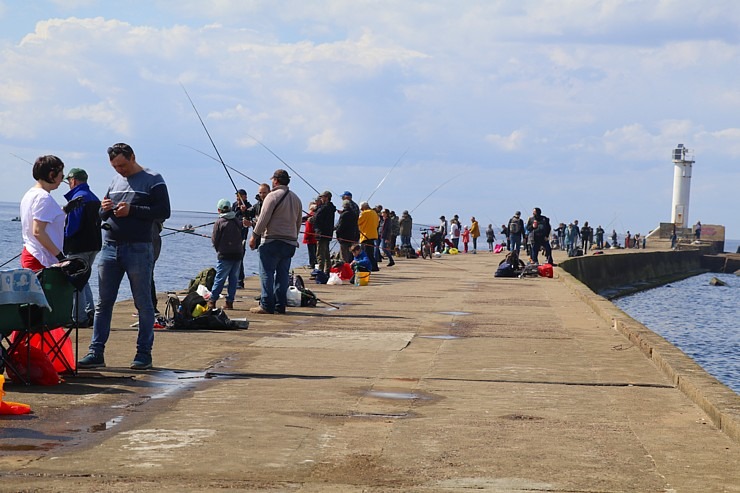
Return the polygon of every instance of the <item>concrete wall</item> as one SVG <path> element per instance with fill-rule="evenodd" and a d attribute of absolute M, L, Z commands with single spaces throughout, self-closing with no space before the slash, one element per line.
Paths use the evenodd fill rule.
<path fill-rule="evenodd" d="M 647 251 L 616 254 L 593 255 L 571 258 L 559 264 L 560 267 L 587 286 L 593 291 L 607 298 L 611 298 L 691 276 L 706 271 L 701 264 L 702 252 L 693 251 Z"/>

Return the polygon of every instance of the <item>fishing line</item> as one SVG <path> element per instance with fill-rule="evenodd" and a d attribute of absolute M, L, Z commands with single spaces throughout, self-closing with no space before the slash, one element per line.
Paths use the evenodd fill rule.
<path fill-rule="evenodd" d="M 393 166 L 386 174 L 380 182 L 375 189 L 366 200 L 369 204 L 369 202 L 372 197 L 378 190 L 382 185 L 386 179 L 390 174 L 396 167 L 397 166 L 408 151 L 408 148 L 397 160 Z"/>
<path fill-rule="evenodd" d="M 313 190 L 318 194 L 321 193 L 315 188 L 306 180 L 293 168 L 262 142 L 253 136 L 247 133 L 246 135 L 254 140 L 269 152 L 275 157 L 283 164 L 286 166 L 297 176 Z"/>
<path fill-rule="evenodd" d="M 231 175 L 227 166 L 223 160 L 205 124 L 191 98 L 187 91 L 182 83 L 180 84 L 197 116 L 209 139 L 218 157 L 220 162 L 223 166 L 226 173 L 233 186 L 237 196 L 238 201 L 243 204 L 241 197 L 238 193 L 238 188 L 235 183 Z"/>
<path fill-rule="evenodd" d="M 217 162 L 221 162 L 218 159 L 202 151 L 193 147 L 183 144 L 179 144 L 180 146 L 188 148 L 205 156 Z M 261 183 L 255 180 L 249 176 L 243 173 L 237 169 L 229 165 L 224 165 L 228 168 L 232 170 L 238 174 L 246 178 L 256 184 L 261 186 Z"/>
<path fill-rule="evenodd" d="M 428 199 L 428 198 L 445 185 L 449 183 L 455 179 L 463 175 L 465 173 L 461 173 L 451 178 L 440 185 L 436 188 L 429 194 L 416 206 L 409 212 L 412 213 Z"/>

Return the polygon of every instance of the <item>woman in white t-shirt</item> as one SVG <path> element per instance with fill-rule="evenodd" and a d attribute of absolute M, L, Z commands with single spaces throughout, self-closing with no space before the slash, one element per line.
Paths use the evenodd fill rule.
<path fill-rule="evenodd" d="M 58 157 L 51 155 L 38 157 L 33 166 L 33 176 L 37 183 L 27 191 L 21 201 L 20 208 L 23 241 L 24 245 L 21 255 L 21 266 L 36 271 L 53 264 L 64 259 L 63 249 L 65 214 L 63 210 L 49 193 L 59 187 L 64 178 L 63 170 L 64 164 Z"/>

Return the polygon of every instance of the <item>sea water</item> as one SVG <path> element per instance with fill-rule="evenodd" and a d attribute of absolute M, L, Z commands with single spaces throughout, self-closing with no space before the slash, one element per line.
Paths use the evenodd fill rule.
<path fill-rule="evenodd" d="M 186 290 L 190 281 L 203 269 L 216 266 L 216 253 L 209 237 L 212 231 L 212 223 L 194 230 L 196 234 L 171 231 L 178 230 L 188 224 L 195 226 L 214 222 L 217 218 L 217 213 L 173 211 L 170 219 L 165 222 L 166 229 L 162 231 L 162 249 L 154 271 L 155 284 L 158 292 Z M 0 202 L 0 264 L 4 263 L 20 253 L 23 246 L 20 221 L 11 221 L 19 215 L 19 203 Z M 308 265 L 308 257 L 306 246 L 301 243 L 290 265 L 307 280 L 309 271 L 304 271 L 302 267 Z M 259 271 L 257 253 L 248 249 L 244 261 L 245 276 L 257 276 Z M 126 277 L 119 288 L 118 301 L 133 298 Z M 97 300 L 97 268 L 94 264 L 90 282 L 94 296 Z M 20 268 L 20 258 L 10 262 L 0 269 Z"/>
<path fill-rule="evenodd" d="M 733 274 L 717 274 L 707 273 L 614 300 L 615 304 L 629 315 L 676 346 L 693 359 L 709 373 L 736 392 L 740 394 L 740 325 L 738 321 L 740 302 L 740 277 Z M 725 282 L 728 286 L 714 286 L 709 284 L 713 276 Z"/>

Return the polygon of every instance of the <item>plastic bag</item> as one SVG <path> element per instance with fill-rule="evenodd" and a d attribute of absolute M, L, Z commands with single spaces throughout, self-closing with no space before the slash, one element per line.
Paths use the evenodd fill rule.
<path fill-rule="evenodd" d="M 331 272 L 329 276 L 328 280 L 326 284 L 331 285 L 339 285 L 343 284 L 343 280 L 339 277 L 339 273 L 335 272 Z"/>
<path fill-rule="evenodd" d="M 206 300 L 210 300 L 211 296 L 211 292 L 205 285 L 199 284 L 197 288 L 196 287 L 196 292 Z"/>
<path fill-rule="evenodd" d="M 59 375 L 45 352 L 38 348 L 33 346 L 22 345 L 9 355 L 12 364 L 7 366 L 6 370 L 11 380 L 17 383 L 23 383 L 24 379 L 35 385 L 55 385 L 61 382 Z M 16 374 L 13 368 L 17 369 L 20 374 Z M 27 364 L 30 358 L 30 366 Z M 29 353 L 25 353 L 28 349 Z"/>

